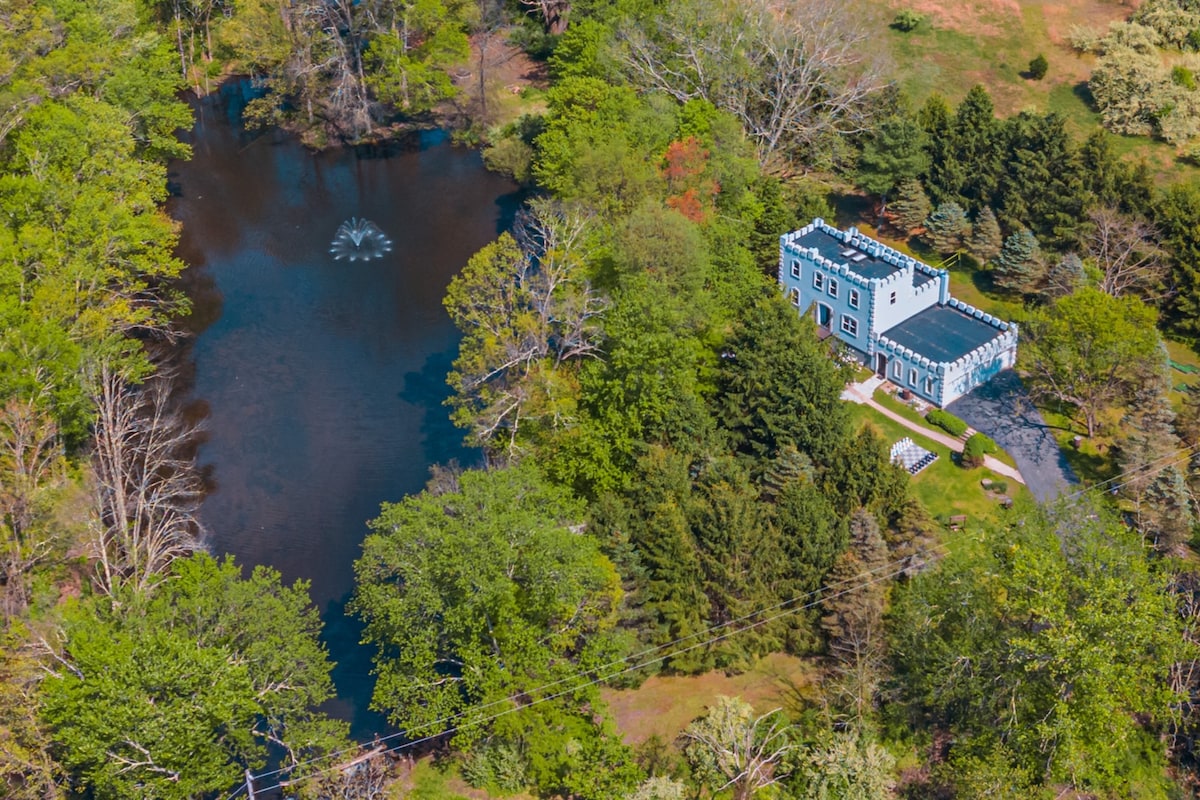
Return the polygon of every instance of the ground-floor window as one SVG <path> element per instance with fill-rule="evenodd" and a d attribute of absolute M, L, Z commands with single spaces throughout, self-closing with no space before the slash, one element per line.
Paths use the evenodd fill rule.
<path fill-rule="evenodd" d="M 900 381 L 903 373 L 903 367 L 899 361 L 894 361 L 892 371 L 893 377 Z"/>
<path fill-rule="evenodd" d="M 915 369 L 910 369 L 909 374 L 908 382 L 910 386 L 915 387 L 917 386 L 917 382 L 918 374 Z"/>
<path fill-rule="evenodd" d="M 792 288 L 789 292 L 789 298 L 792 304 L 798 308 L 801 304 L 801 294 L 799 288 Z"/>
<path fill-rule="evenodd" d="M 841 317 L 841 330 L 852 336 L 857 336 L 858 328 L 857 320 L 851 316 L 843 314 Z"/>
<path fill-rule="evenodd" d="M 934 379 L 931 377 L 926 377 L 925 382 L 925 394 L 931 396 L 934 392 Z"/>

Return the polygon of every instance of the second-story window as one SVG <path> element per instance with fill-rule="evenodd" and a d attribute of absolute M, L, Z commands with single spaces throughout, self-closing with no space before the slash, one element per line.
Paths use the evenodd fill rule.
<path fill-rule="evenodd" d="M 897 293 L 893 290 L 890 294 L 890 304 L 892 305 L 896 304 L 897 297 Z"/>
<path fill-rule="evenodd" d="M 830 278 L 828 284 L 828 293 L 831 297 L 838 298 L 838 283 L 836 279 Z"/>
<path fill-rule="evenodd" d="M 824 276 L 819 272 L 815 271 L 813 277 L 813 287 L 819 290 L 823 288 L 824 282 Z"/>
<path fill-rule="evenodd" d="M 848 301 L 850 306 L 855 309 L 859 308 L 860 302 L 860 292 L 856 289 L 850 289 L 848 293 Z"/>
<path fill-rule="evenodd" d="M 791 273 L 791 277 L 799 279 L 801 276 L 801 269 L 799 261 L 792 260 L 790 269 Z"/>

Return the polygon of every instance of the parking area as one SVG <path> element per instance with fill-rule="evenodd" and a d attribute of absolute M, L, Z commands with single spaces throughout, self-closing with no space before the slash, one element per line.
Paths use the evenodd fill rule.
<path fill-rule="evenodd" d="M 991 437 L 1013 457 L 1028 487 L 1039 502 L 1050 500 L 1078 481 L 1059 448 L 1053 434 L 1029 398 L 1017 374 L 1011 370 L 1007 370 L 948 406 L 947 410 L 964 420 L 973 428 Z"/>

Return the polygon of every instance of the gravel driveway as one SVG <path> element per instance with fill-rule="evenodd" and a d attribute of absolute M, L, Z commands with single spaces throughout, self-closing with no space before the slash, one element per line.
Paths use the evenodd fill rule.
<path fill-rule="evenodd" d="M 1011 370 L 1006 370 L 965 396 L 947 406 L 947 410 L 964 420 L 973 428 L 991 437 L 1013 457 L 1028 487 L 1040 503 L 1053 498 L 1069 485 L 1079 483 L 1073 471 L 1063 456 L 1052 433 L 1029 398 L 1017 374 Z"/>

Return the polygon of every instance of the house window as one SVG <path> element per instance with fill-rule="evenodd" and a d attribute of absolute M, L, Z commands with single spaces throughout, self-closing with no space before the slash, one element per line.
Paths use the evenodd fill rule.
<path fill-rule="evenodd" d="M 856 319 L 851 316 L 843 314 L 841 317 L 841 327 L 842 331 L 852 336 L 857 336 L 858 330 L 858 324 Z"/>
<path fill-rule="evenodd" d="M 860 292 L 856 289 L 850 289 L 848 297 L 849 305 L 855 309 L 859 308 L 860 302 Z"/>
<path fill-rule="evenodd" d="M 909 385 L 915 388 L 917 385 L 918 372 L 914 369 L 910 369 L 908 381 Z"/>
<path fill-rule="evenodd" d="M 890 304 L 893 305 L 896 303 L 897 295 L 898 294 L 894 291 L 893 290 L 890 294 Z"/>
<path fill-rule="evenodd" d="M 824 276 L 819 272 L 814 272 L 813 281 L 813 287 L 819 290 L 823 288 Z"/>
<path fill-rule="evenodd" d="M 799 279 L 801 276 L 801 269 L 799 261 L 792 261 L 790 269 L 791 271 L 791 277 Z"/>
<path fill-rule="evenodd" d="M 828 293 L 831 297 L 836 298 L 838 297 L 838 283 L 836 279 L 830 278 L 828 285 Z"/>
<path fill-rule="evenodd" d="M 931 396 L 934 392 L 934 379 L 931 377 L 926 377 L 925 382 L 925 394 Z"/>
<path fill-rule="evenodd" d="M 798 308 L 801 304 L 801 294 L 799 288 L 792 288 L 789 292 L 789 298 L 792 304 Z"/>
<path fill-rule="evenodd" d="M 898 361 L 893 361 L 892 366 L 892 372 L 893 376 L 897 381 L 901 379 L 902 375 L 902 364 Z"/>

